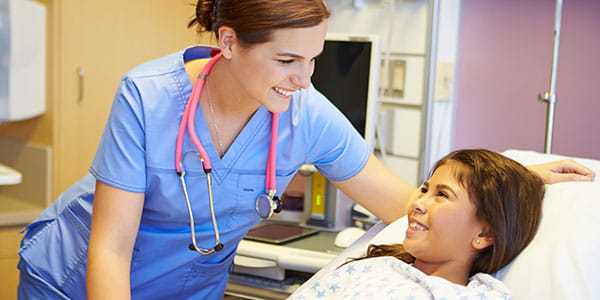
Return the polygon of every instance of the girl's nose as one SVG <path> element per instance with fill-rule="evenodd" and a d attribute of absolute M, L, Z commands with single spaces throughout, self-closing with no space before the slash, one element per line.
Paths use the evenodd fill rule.
<path fill-rule="evenodd" d="M 416 199 L 413 203 L 412 208 L 413 206 L 413 211 L 418 214 L 424 214 L 427 212 L 427 208 L 428 198 L 423 195 L 422 195 Z"/>

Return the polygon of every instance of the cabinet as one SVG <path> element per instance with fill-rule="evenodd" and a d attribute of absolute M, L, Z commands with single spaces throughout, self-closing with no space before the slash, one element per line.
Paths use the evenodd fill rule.
<path fill-rule="evenodd" d="M 0 281 L 0 299 L 16 299 L 18 279 L 19 273 L 17 268 L 16 268 L 18 261 L 17 251 L 19 247 L 21 237 L 18 233 L 22 227 L 8 226 L 0 226 L 0 278 L 3 278 Z"/>
<path fill-rule="evenodd" d="M 54 196 L 63 191 L 85 174 L 91 163 L 111 106 L 112 100 L 120 78 L 125 72 L 142 62 L 174 52 L 199 41 L 195 29 L 187 29 L 187 24 L 195 12 L 195 7 L 184 1 L 155 1 L 133 0 L 129 1 L 107 0 L 103 1 L 79 0 L 52 1 L 53 29 L 51 39 L 55 42 L 52 57 L 54 65 L 51 85 L 56 87 L 51 107 L 53 112 L 53 160 Z"/>

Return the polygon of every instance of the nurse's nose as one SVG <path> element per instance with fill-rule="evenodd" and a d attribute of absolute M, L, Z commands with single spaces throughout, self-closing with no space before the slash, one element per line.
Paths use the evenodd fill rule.
<path fill-rule="evenodd" d="M 310 63 L 304 64 L 301 68 L 296 74 L 292 75 L 291 80 L 293 84 L 301 88 L 306 89 L 310 86 L 311 81 L 310 80 L 314 70 L 314 62 L 311 61 Z"/>

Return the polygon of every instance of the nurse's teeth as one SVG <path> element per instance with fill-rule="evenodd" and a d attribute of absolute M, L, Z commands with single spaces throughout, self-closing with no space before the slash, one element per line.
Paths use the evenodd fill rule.
<path fill-rule="evenodd" d="M 418 231 L 423 231 L 428 230 L 423 226 L 422 226 L 416 222 L 411 222 L 409 225 L 411 229 Z"/>
<path fill-rule="evenodd" d="M 289 96 L 293 94 L 293 91 L 288 91 L 278 88 L 275 87 L 274 90 L 279 93 L 285 96 Z"/>

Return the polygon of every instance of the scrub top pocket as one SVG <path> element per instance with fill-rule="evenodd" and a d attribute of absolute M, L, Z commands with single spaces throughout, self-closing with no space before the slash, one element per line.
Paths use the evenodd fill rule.
<path fill-rule="evenodd" d="M 232 268 L 233 260 L 235 256 L 235 251 L 221 262 L 216 264 L 208 264 L 204 262 L 196 262 L 192 267 L 189 273 L 185 276 L 184 289 L 184 294 L 187 295 L 186 291 L 191 285 L 198 294 L 190 294 L 190 298 L 199 299 L 219 299 L 223 296 L 226 289 L 229 274 Z M 197 288 L 200 284 L 204 288 Z"/>
<path fill-rule="evenodd" d="M 30 231 L 26 234 L 19 252 L 21 263 L 25 264 L 42 280 L 53 286 L 72 299 L 85 299 L 85 273 L 87 262 L 87 248 L 90 233 L 89 220 L 91 216 L 77 201 L 73 201 L 66 207 L 56 219 L 49 221 L 42 221 L 28 226 Z"/>

